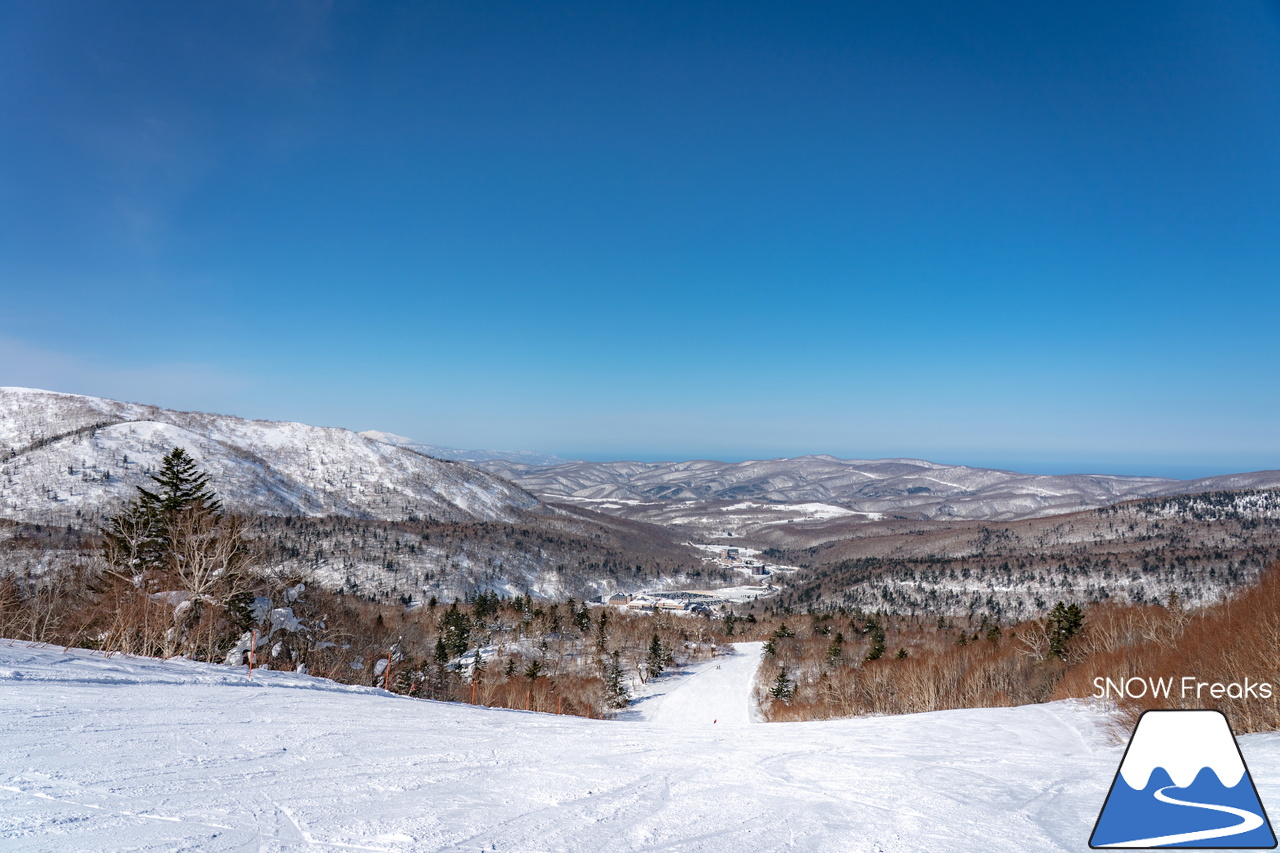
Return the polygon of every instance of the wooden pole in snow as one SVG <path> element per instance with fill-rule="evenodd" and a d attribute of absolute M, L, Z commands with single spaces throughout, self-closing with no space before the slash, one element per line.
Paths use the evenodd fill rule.
<path fill-rule="evenodd" d="M 248 656 L 248 678 L 251 678 L 256 655 L 256 649 L 258 633 L 258 630 L 254 628 L 252 636 L 252 641 Z"/>

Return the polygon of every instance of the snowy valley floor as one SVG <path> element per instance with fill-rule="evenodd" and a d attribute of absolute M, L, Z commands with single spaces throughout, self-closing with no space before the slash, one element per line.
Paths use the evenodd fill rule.
<path fill-rule="evenodd" d="M 23 851 L 207 850 L 566 851 L 1082 851 L 1121 756 L 1100 714 L 1079 702 L 800 724 L 754 724 L 746 701 L 759 644 L 661 684 L 620 721 L 607 722 L 419 701 L 285 673 L 256 673 L 191 663 L 115 657 L 0 641 L 0 849 Z M 1280 801 L 1280 734 L 1246 736 L 1239 739 L 1264 803 Z"/>

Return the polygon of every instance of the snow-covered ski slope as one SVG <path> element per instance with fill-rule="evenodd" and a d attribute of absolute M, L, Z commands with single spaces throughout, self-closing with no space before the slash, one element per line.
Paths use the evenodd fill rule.
<path fill-rule="evenodd" d="M 644 722 L 661 727 L 704 727 L 708 725 L 739 726 L 760 721 L 752 700 L 751 689 L 763 652 L 763 642 L 736 644 L 731 653 L 688 667 L 684 673 L 665 675 L 646 684 L 635 697 L 631 705 L 617 716 L 619 720 Z"/>
<path fill-rule="evenodd" d="M 1101 727 L 1106 718 L 1080 703 L 949 712 L 804 724 L 720 725 L 687 714 L 684 726 L 598 721 L 424 702 L 286 673 L 255 673 L 250 682 L 241 670 L 183 662 L 114 657 L 0 641 L 0 849 L 8 851 L 263 851 L 302 850 L 471 851 L 1028 851 L 1083 850 L 1122 753 Z M 1280 738 L 1267 735 L 1240 738 L 1264 802 L 1280 801 Z M 700 679 L 744 689 L 722 664 L 665 694 L 669 703 Z"/>

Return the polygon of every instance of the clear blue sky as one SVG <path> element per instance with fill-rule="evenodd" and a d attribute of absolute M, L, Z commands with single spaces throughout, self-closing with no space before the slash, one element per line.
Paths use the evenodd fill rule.
<path fill-rule="evenodd" d="M 898 3 L 729 2 L 73 3 L 42 1 L 0 4 L 0 382 L 258 417 L 397 432 L 444 446 L 542 450 L 582 458 L 753 458 L 821 452 L 850 457 L 908 456 L 1036 470 L 1195 475 L 1280 466 L 1280 7 L 1262 2 Z"/>

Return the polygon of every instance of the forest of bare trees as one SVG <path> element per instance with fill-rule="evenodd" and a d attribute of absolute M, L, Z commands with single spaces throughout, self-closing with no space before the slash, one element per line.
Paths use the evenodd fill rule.
<path fill-rule="evenodd" d="M 958 618 L 837 611 L 767 614 L 760 624 L 773 625 L 755 692 L 767 719 L 780 721 L 826 719 L 865 714 L 898 714 L 954 708 L 1008 706 L 1070 698 L 1099 700 L 1097 679 L 1193 679 L 1207 683 L 1267 682 L 1280 694 L 1280 562 L 1226 598 L 1208 606 L 1190 607 L 1175 594 L 1160 603 L 1126 604 L 1110 601 L 1080 606 L 1057 602 L 1035 618 L 1003 624 L 985 616 Z M 1248 696 L 1199 694 L 1187 697 L 1176 691 L 1168 697 L 1112 697 L 1131 722 L 1143 710 L 1156 707 L 1216 707 L 1228 712 L 1240 731 L 1269 731 L 1280 727 L 1280 710 L 1275 702 Z"/>
<path fill-rule="evenodd" d="M 1280 556 L 1280 493 L 1276 489 L 1198 494 L 1131 502 L 1074 514 L 1004 523 L 899 521 L 868 525 L 859 534 L 803 549 L 766 551 L 768 559 L 805 568 L 784 593 L 782 603 L 795 609 L 841 607 L 906 615 L 944 614 L 950 617 L 982 617 L 1008 622 L 1034 617 L 1056 601 L 1137 603 L 1164 601 L 1173 593 L 1189 605 L 1210 604 L 1251 581 Z"/>

